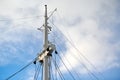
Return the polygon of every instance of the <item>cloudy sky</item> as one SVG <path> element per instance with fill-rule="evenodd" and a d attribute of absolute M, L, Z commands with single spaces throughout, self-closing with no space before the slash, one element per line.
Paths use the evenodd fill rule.
<path fill-rule="evenodd" d="M 11 74 L 18 70 L 23 66 L 25 65 L 35 57 L 41 51 L 43 46 L 42 34 L 43 33 L 36 29 L 42 26 L 44 21 L 44 5 L 47 4 L 48 6 L 48 15 L 50 15 L 52 11 L 56 8 L 58 9 L 50 19 L 48 24 L 52 27 L 53 33 L 51 32 L 50 36 L 49 36 L 51 41 L 55 44 L 57 49 L 61 56 L 62 56 L 62 54 L 66 57 L 61 59 L 64 60 L 66 65 L 69 69 L 71 71 L 76 71 L 80 73 L 81 75 L 81 79 L 87 80 L 91 80 L 91 79 L 88 74 L 90 70 L 94 74 L 100 79 L 98 80 L 120 80 L 120 75 L 119 77 L 120 71 L 120 35 L 119 37 L 120 31 L 120 1 L 118 0 L 0 0 L 0 80 L 3 80 Z M 21 73 L 16 76 L 23 77 L 18 80 L 33 80 L 33 77 L 34 65 L 32 65 L 23 73 Z M 62 71 L 64 75 L 68 76 L 68 72 L 67 71 L 60 61 L 59 62 L 61 71 Z M 69 65 L 68 62 L 63 59 L 67 58 L 70 63 L 71 65 L 72 63 L 72 69 Z M 10 80 L 16 80 L 16 78 L 14 78 Z M 89 70 L 89 71 L 86 70 L 86 66 Z M 93 77 L 92 78 L 93 80 L 97 80 Z M 80 65 L 82 64 L 86 65 L 84 66 Z M 98 73 L 100 72 L 101 74 Z"/>

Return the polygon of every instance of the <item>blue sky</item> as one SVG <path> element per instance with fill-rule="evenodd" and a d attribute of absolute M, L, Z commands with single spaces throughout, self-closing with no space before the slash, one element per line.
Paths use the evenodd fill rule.
<path fill-rule="evenodd" d="M 54 28 L 52 28 L 53 32 L 49 35 L 50 39 L 53 43 L 55 43 L 57 48 L 61 55 L 63 53 L 65 57 L 69 60 L 72 65 L 72 69 L 70 66 L 66 61 L 62 58 L 65 62 L 66 66 L 68 67 L 70 71 L 76 71 L 80 73 L 81 75 L 81 79 L 86 80 L 91 80 L 91 78 L 85 68 L 80 64 L 84 64 L 92 72 L 101 80 L 120 80 L 120 75 L 119 77 L 120 71 L 120 35 L 119 37 L 120 31 L 120 1 L 118 0 L 69 0 L 44 0 L 46 1 L 40 0 L 0 0 L 0 80 L 2 80 L 9 76 L 11 74 L 18 70 L 23 66 L 25 65 L 35 57 L 36 57 L 38 53 L 42 50 L 43 44 L 43 35 L 42 37 L 43 33 L 36 29 L 42 26 L 44 21 L 44 5 L 47 4 L 48 6 L 48 15 L 56 8 L 57 8 L 57 12 L 52 16 L 49 22 L 49 25 Z M 34 67 L 33 63 L 30 67 L 13 78 L 10 80 L 15 80 L 19 78 L 19 77 L 23 77 L 19 80 L 33 80 Z M 70 42 L 72 42 L 79 50 L 97 69 L 97 70 L 89 64 L 83 56 L 77 56 L 80 54 L 73 46 Z M 61 70 L 66 77 L 68 79 L 69 75 L 63 64 L 59 60 L 60 68 Z M 99 70 L 102 73 L 105 78 L 105 79 L 99 74 L 98 73 Z M 79 62 L 76 58 L 80 58 Z M 53 22 L 56 26 L 52 25 Z M 66 40 L 66 36 L 68 40 L 70 41 Z M 95 80 L 94 77 L 93 80 Z"/>

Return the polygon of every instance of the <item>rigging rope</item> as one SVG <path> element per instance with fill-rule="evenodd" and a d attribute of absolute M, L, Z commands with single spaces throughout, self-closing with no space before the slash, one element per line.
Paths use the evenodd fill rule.
<path fill-rule="evenodd" d="M 80 55 L 81 54 L 81 56 L 83 56 L 85 58 L 83 59 L 87 59 L 86 60 L 93 68 L 97 70 L 95 66 L 89 61 L 87 57 L 83 55 L 83 52 L 82 54 L 79 50 L 69 39 L 65 36 L 68 42 L 72 45 L 75 50 L 76 48 L 76 52 L 77 51 L 80 53 L 80 54 L 79 53 L 78 56 L 80 56 Z M 98 80 L 100 79 L 92 72 L 87 68 L 85 64 L 81 64 L 88 70 L 86 71 L 89 71 L 92 75 L 93 76 Z M 101 74 L 100 71 L 99 73 Z"/>
<path fill-rule="evenodd" d="M 39 73 L 40 72 L 41 68 L 42 65 L 41 64 L 38 64 L 38 66 L 36 66 L 38 68 L 35 70 L 34 80 L 37 80 L 38 79 Z M 35 64 L 36 65 L 36 64 Z"/>
<path fill-rule="evenodd" d="M 56 54 L 55 56 L 55 80 L 57 80 L 57 70 L 56 63 L 57 65 L 56 60 Z"/>
<path fill-rule="evenodd" d="M 60 32 L 63 36 L 64 35 L 65 39 L 71 44 L 76 51 L 80 53 L 78 56 L 80 56 L 81 55 L 93 68 L 97 70 L 96 71 L 98 71 L 98 73 L 104 78 L 103 74 L 100 72 L 99 72 L 95 66 L 89 61 L 87 57 L 82 54 L 84 53 L 81 53 L 77 47 L 66 37 L 59 28 L 55 26 L 56 25 L 52 23 Z M 98 80 L 100 79 L 96 76 L 95 75 L 94 73 L 93 73 L 88 69 L 90 72 L 90 74 L 91 72 L 93 76 L 94 75 L 97 80 Z"/>
<path fill-rule="evenodd" d="M 59 47 L 62 53 L 63 56 L 62 56 L 68 63 L 70 65 L 73 71 L 72 64 L 69 62 L 68 58 L 65 58 L 65 56 L 63 55 L 63 51 L 62 48 Z M 76 71 L 73 72 L 76 74 L 79 80 L 81 80 L 81 78 L 80 78 L 79 74 Z M 63 56 L 64 56 L 64 57 Z"/>
<path fill-rule="evenodd" d="M 40 16 L 35 16 L 27 17 L 23 17 L 15 19 L 12 20 L 24 20 L 22 19 L 26 20 L 24 19 L 30 19 L 39 18 L 43 16 L 44 15 L 38 15 Z M 0 19 L 0 21 L 8 21 L 13 19 L 6 18 L 4 19 Z"/>
<path fill-rule="evenodd" d="M 82 63 L 82 66 L 88 71 L 89 75 L 89 76 L 93 76 L 96 80 L 99 80 L 99 78 L 92 72 L 87 68 L 85 64 Z M 81 61 L 78 57 L 74 58 L 78 60 L 81 62 Z"/>
<path fill-rule="evenodd" d="M 88 72 L 89 76 L 92 76 L 98 80 L 96 76 L 93 74 L 95 73 L 93 73 L 87 68 L 85 64 L 82 64 L 82 65 Z M 79 58 L 74 55 L 74 57 L 76 57 L 75 59 L 79 60 L 81 63 L 81 60 Z M 58 46 L 61 51 L 64 52 L 61 50 L 63 49 Z M 77 74 L 81 74 L 76 72 L 75 72 Z"/>
<path fill-rule="evenodd" d="M 53 71 L 55 71 L 53 70 L 52 64 L 50 65 L 51 77 L 50 77 L 50 80 L 55 80 L 53 76 Z M 52 63 L 52 62 L 51 62 Z"/>
<path fill-rule="evenodd" d="M 52 58 L 53 63 L 57 69 L 58 73 L 59 74 L 61 79 L 64 80 L 65 80 L 64 75 L 63 77 L 61 70 L 60 72 L 59 66 L 56 62 L 55 64 L 55 60 Z"/>
<path fill-rule="evenodd" d="M 72 73 L 70 71 L 67 67 L 66 65 L 59 54 L 58 55 L 66 69 L 67 69 L 73 79 L 76 80 Z"/>
<path fill-rule="evenodd" d="M 43 65 L 42 68 L 41 80 L 43 80 Z"/>
<path fill-rule="evenodd" d="M 97 69 L 95 65 L 92 64 L 87 57 L 83 53 L 80 52 L 80 50 L 75 46 L 75 44 L 73 44 L 71 37 L 68 35 L 69 38 L 71 39 L 69 40 L 62 32 L 58 27 L 55 26 L 54 24 L 52 23 L 66 38 L 67 40 L 69 40 L 70 43 L 72 43 L 71 45 L 73 45 L 74 47 L 76 47 L 76 50 L 80 53 L 81 56 L 83 56 L 84 59 L 86 59 L 86 61 L 93 67 L 93 69 L 96 69 L 98 74 L 100 74 L 102 78 L 103 77 L 104 80 L 105 80 L 105 78 L 104 75 Z M 64 18 L 59 14 L 59 12 L 57 11 L 59 17 L 62 19 Z M 66 33 L 68 34 L 67 30 Z M 71 40 L 71 41 L 70 41 Z"/>
<path fill-rule="evenodd" d="M 10 79 L 16 75 L 20 72 L 22 71 L 32 64 L 36 59 L 35 59 L 29 63 L 25 66 L 13 74 L 4 80 L 9 80 Z"/>

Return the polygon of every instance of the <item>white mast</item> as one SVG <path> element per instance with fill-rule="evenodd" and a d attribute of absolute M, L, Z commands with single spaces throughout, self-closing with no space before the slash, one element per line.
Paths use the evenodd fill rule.
<path fill-rule="evenodd" d="M 43 40 L 44 43 L 43 50 L 38 57 L 38 60 L 41 62 L 43 62 L 43 80 L 50 80 L 50 69 L 49 71 L 50 67 L 50 61 L 51 63 L 50 59 L 51 55 L 52 57 L 52 53 L 55 49 L 55 45 L 48 41 L 48 31 L 52 30 L 50 29 L 52 28 L 47 25 L 48 23 L 47 22 L 48 18 L 47 13 L 47 5 L 45 5 L 45 17 L 44 30 L 44 40 L 43 38 L 44 42 Z"/>
<path fill-rule="evenodd" d="M 45 16 L 43 17 L 45 17 L 44 30 L 44 50 L 47 49 L 48 45 L 48 31 L 47 20 L 48 20 L 47 13 L 47 5 L 45 5 Z"/>
<path fill-rule="evenodd" d="M 47 15 L 47 5 L 45 5 L 45 18 L 44 31 L 44 49 L 45 51 L 48 47 L 48 32 L 47 19 L 48 18 Z M 45 57 L 44 55 L 43 64 L 43 80 L 49 80 L 49 70 L 48 72 L 49 68 L 48 61 L 49 63 L 48 58 L 50 57 L 46 55 Z"/>

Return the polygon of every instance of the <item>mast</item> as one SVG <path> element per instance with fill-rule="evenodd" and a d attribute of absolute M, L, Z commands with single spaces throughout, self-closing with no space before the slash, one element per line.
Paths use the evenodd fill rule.
<path fill-rule="evenodd" d="M 48 33 L 47 20 L 47 5 L 45 5 L 45 17 L 44 30 L 44 50 L 47 49 L 48 45 Z M 49 80 L 49 70 L 48 72 L 49 67 L 48 63 L 49 61 L 48 60 L 49 56 L 46 55 L 43 60 L 43 80 Z"/>
<path fill-rule="evenodd" d="M 43 17 L 45 17 L 44 30 L 44 48 L 45 50 L 48 46 L 48 31 L 47 20 L 48 20 L 47 13 L 47 5 L 45 5 L 45 16 Z"/>
<path fill-rule="evenodd" d="M 43 51 L 39 54 L 38 59 L 42 64 L 43 62 L 42 66 L 43 64 L 43 73 L 41 74 L 43 74 L 42 78 L 44 79 L 42 80 L 50 80 L 50 68 L 51 62 L 50 58 L 52 57 L 52 53 L 55 49 L 55 45 L 48 41 L 48 32 L 51 31 L 51 27 L 47 25 L 49 24 L 48 23 L 47 20 L 48 22 L 47 9 L 47 5 L 45 5 L 45 14 L 44 19 L 45 17 L 44 28 L 44 36 L 43 40 L 44 44 L 43 47 Z"/>

